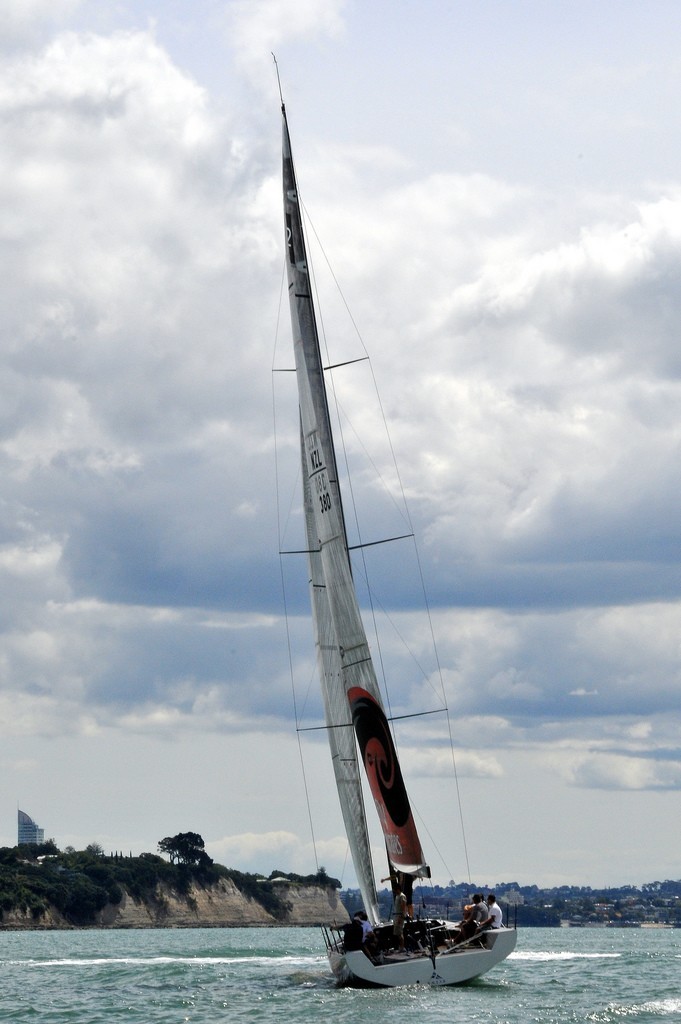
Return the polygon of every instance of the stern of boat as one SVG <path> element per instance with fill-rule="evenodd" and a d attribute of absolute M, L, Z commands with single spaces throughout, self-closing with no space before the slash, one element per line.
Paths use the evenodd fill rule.
<path fill-rule="evenodd" d="M 452 945 L 444 938 L 441 945 L 436 944 L 440 934 L 447 936 L 449 922 L 432 922 L 436 927 L 431 932 L 436 939 L 416 952 L 392 950 L 373 960 L 362 950 L 344 952 L 341 942 L 329 941 L 327 933 L 327 952 L 331 969 L 339 985 L 382 987 L 399 987 L 418 984 L 446 986 L 463 984 L 486 973 L 509 956 L 516 947 L 517 931 L 513 929 L 490 930 L 480 933 L 473 941 Z"/>

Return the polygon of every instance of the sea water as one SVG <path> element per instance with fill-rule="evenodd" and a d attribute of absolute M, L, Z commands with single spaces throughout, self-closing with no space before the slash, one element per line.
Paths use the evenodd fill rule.
<path fill-rule="evenodd" d="M 194 929 L 49 932 L 0 932 L 0 1022 L 48 1024 L 122 1022 L 133 1024 L 209 1024 L 231 1021 L 295 1024 L 323 1020 L 324 1024 L 405 1024 L 409 1021 L 449 1024 L 548 1024 L 681 1022 L 681 930 L 623 929 L 527 929 L 519 931 L 517 951 L 483 978 L 457 988 L 414 987 L 388 990 L 336 989 L 328 967 L 318 929 Z"/>

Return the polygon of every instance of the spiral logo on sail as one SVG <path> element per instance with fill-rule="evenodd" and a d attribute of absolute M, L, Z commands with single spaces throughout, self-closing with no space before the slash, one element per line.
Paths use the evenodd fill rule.
<path fill-rule="evenodd" d="M 392 824 L 397 829 L 404 828 L 411 816 L 409 803 L 396 753 L 385 714 L 372 696 L 362 688 L 353 688 L 348 693 L 354 727 L 371 789 L 382 817 L 384 826 Z"/>

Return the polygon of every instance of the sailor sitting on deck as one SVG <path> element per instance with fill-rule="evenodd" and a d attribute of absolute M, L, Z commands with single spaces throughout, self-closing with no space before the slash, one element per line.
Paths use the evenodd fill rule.
<path fill-rule="evenodd" d="M 379 951 L 378 940 L 371 924 L 365 911 L 357 911 L 354 915 L 354 919 L 359 921 L 363 929 L 362 947 L 365 952 L 372 959 L 378 956 Z"/>
<path fill-rule="evenodd" d="M 503 917 L 501 909 L 497 903 L 496 898 L 494 893 L 489 893 L 487 898 L 488 910 L 488 918 L 481 923 L 481 927 L 487 929 L 498 929 L 502 928 Z"/>
<path fill-rule="evenodd" d="M 482 894 L 477 893 L 473 895 L 471 904 L 465 906 L 463 920 L 460 922 L 458 930 L 452 935 L 452 940 L 455 944 L 473 937 L 480 926 L 486 921 L 489 916 L 489 911 L 487 905 L 483 900 Z"/>

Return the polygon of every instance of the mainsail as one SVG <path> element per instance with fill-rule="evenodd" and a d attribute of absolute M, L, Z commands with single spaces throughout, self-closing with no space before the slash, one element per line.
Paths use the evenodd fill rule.
<path fill-rule="evenodd" d="M 379 919 L 376 892 L 357 756 L 358 742 L 393 868 L 416 875 L 429 875 L 413 820 L 382 702 L 353 583 L 324 376 L 309 276 L 301 215 L 286 115 L 283 105 L 283 186 L 289 296 L 299 397 L 303 488 L 312 609 L 328 736 L 339 797 L 350 848 L 366 912 L 375 923 Z"/>

